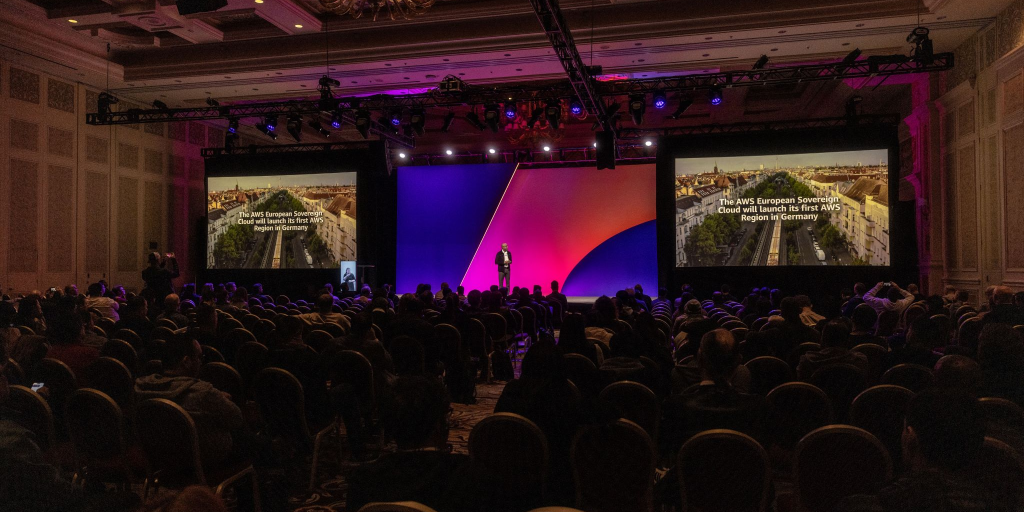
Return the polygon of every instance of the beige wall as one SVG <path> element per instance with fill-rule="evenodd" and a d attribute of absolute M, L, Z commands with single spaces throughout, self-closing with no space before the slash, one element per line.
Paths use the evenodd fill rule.
<path fill-rule="evenodd" d="M 203 163 L 198 149 L 223 144 L 223 129 L 198 123 L 157 124 L 128 126 L 86 126 L 84 113 L 95 110 L 97 89 L 37 71 L 28 66 L 0 60 L 0 263 L 0 288 L 7 294 L 75 283 L 80 286 L 102 279 L 134 289 L 141 287 L 140 271 L 152 243 L 161 251 L 174 251 L 187 274 L 199 263 L 191 260 L 195 221 L 204 214 Z M 123 100 L 119 109 L 133 106 Z"/>
<path fill-rule="evenodd" d="M 956 49 L 956 67 L 949 77 L 948 91 L 936 103 L 941 126 L 941 156 L 935 172 L 941 179 L 940 197 L 931 197 L 933 218 L 940 219 L 941 252 L 932 255 L 934 267 L 937 262 L 943 267 L 942 282 L 979 293 L 989 285 L 1005 283 L 1019 290 L 1024 289 L 1024 74 L 1024 0 L 1018 0 L 997 17 L 996 21 Z M 941 217 L 934 217 L 935 205 L 942 205 Z"/>

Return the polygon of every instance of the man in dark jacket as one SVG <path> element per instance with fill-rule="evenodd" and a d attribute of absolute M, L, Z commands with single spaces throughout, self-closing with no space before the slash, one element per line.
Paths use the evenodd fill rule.
<path fill-rule="evenodd" d="M 507 243 L 503 243 L 500 251 L 497 252 L 495 258 L 495 263 L 498 267 L 499 277 L 498 287 L 510 288 L 510 265 L 512 261 L 511 255 Z"/>
<path fill-rule="evenodd" d="M 163 257 L 157 252 L 149 253 L 148 260 L 148 267 L 142 271 L 142 278 L 145 283 L 145 288 L 151 290 L 157 303 L 161 303 L 165 297 L 173 292 L 172 280 L 180 276 L 178 265 L 175 257 L 173 253 L 168 253 Z"/>
<path fill-rule="evenodd" d="M 198 379 L 197 375 L 202 364 L 202 351 L 199 343 L 187 334 L 180 334 L 167 341 L 163 349 L 162 363 L 165 370 L 160 374 L 144 376 L 136 379 L 135 388 L 138 400 L 158 398 L 167 399 L 177 404 L 187 411 L 195 422 L 199 440 L 200 452 L 204 466 L 215 466 L 226 459 L 233 449 L 233 432 L 243 428 L 244 420 L 239 407 L 233 403 L 227 394 L 216 389 L 209 383 Z"/>

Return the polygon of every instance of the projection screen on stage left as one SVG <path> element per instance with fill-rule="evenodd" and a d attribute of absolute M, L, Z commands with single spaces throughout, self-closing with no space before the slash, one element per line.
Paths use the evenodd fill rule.
<path fill-rule="evenodd" d="M 430 283 L 435 291 L 441 283 L 484 291 L 499 282 L 495 257 L 504 242 L 512 255 L 511 286 L 531 287 L 539 284 L 547 295 L 551 281 L 559 281 L 563 293 L 570 296 L 599 296 L 639 284 L 649 291 L 657 290 L 655 165 L 637 165 L 601 170 L 591 167 L 557 168 L 519 168 L 514 164 L 443 165 L 398 168 L 397 291 L 413 292 L 420 283 Z"/>

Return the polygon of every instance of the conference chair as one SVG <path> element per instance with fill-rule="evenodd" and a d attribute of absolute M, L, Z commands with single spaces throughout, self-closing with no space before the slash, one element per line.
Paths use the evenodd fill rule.
<path fill-rule="evenodd" d="M 228 317 L 226 318 L 219 318 L 217 327 L 219 332 L 223 334 L 230 332 L 235 329 L 245 328 L 245 325 L 241 322 L 233 317 Z"/>
<path fill-rule="evenodd" d="M 203 365 L 200 370 L 198 376 L 199 379 L 209 383 L 216 389 L 228 394 L 233 402 L 240 406 L 245 403 L 245 388 L 243 378 L 237 370 L 224 362 L 210 362 Z"/>
<path fill-rule="evenodd" d="M 82 371 L 80 378 L 81 387 L 94 389 L 102 392 L 115 402 L 121 411 L 133 411 L 135 396 L 135 381 L 128 367 L 118 360 L 108 357 L 99 357 Z M 68 425 L 75 425 L 73 421 Z"/>
<path fill-rule="evenodd" d="M 265 368 L 256 375 L 252 385 L 253 400 L 258 404 L 263 418 L 267 425 L 267 432 L 274 436 L 279 436 L 293 442 L 298 449 L 305 453 L 312 452 L 312 460 L 308 488 L 310 492 L 314 489 L 322 442 L 329 433 L 338 427 L 333 421 L 317 429 L 311 430 L 307 422 L 304 390 L 298 379 L 288 371 L 278 368 Z"/>
<path fill-rule="evenodd" d="M 112 334 L 116 331 L 116 324 L 114 320 L 110 318 L 106 317 L 101 317 L 95 320 L 95 326 L 101 328 L 105 333 Z"/>
<path fill-rule="evenodd" d="M 804 342 L 797 346 L 792 348 L 786 358 L 787 363 L 794 369 L 798 367 L 801 357 L 805 354 L 811 352 L 816 352 L 821 350 L 821 347 L 819 343 L 811 342 Z M 781 356 L 781 353 L 776 355 Z"/>
<path fill-rule="evenodd" d="M 172 339 L 175 334 L 175 330 L 165 326 L 156 326 L 152 331 L 150 337 L 151 341 L 158 340 L 166 341 Z"/>
<path fill-rule="evenodd" d="M 749 329 L 745 327 L 736 327 L 729 330 L 733 335 L 735 340 L 738 342 L 743 342 L 746 338 L 749 333 Z"/>
<path fill-rule="evenodd" d="M 417 502 L 407 501 L 401 502 L 381 502 L 369 503 L 360 508 L 357 512 L 437 512 L 435 509 Z"/>
<path fill-rule="evenodd" d="M 901 442 L 904 425 L 904 419 L 906 408 L 915 394 L 908 389 L 900 386 L 890 385 L 878 385 L 867 389 L 858 395 L 851 404 L 849 415 L 849 424 L 861 428 L 875 436 L 887 450 L 894 465 L 897 470 L 901 467 L 902 459 L 902 447 Z"/>
<path fill-rule="evenodd" d="M 768 456 L 765 450 L 756 440 L 745 434 L 735 431 L 723 429 L 715 429 L 699 433 L 684 443 L 678 453 L 676 467 L 678 472 L 682 511 L 717 512 L 767 512 L 770 501 L 769 494 L 772 476 Z"/>
<path fill-rule="evenodd" d="M 53 415 L 56 432 L 62 439 L 66 432 L 63 414 L 67 399 L 78 387 L 76 377 L 72 370 L 64 363 L 56 359 L 44 358 L 30 371 L 30 379 L 32 383 L 40 382 L 45 384 L 49 391 L 46 401 L 50 405 Z"/>
<path fill-rule="evenodd" d="M 628 420 L 620 419 L 611 423 L 585 427 L 578 432 L 572 444 L 570 454 L 573 473 L 576 484 L 576 507 L 589 512 L 649 512 L 653 505 L 653 481 L 656 455 L 653 443 L 645 431 L 638 425 Z"/>
<path fill-rule="evenodd" d="M 874 343 L 863 343 L 853 347 L 851 351 L 865 355 L 868 361 L 868 367 L 865 373 L 865 380 L 868 385 L 878 383 L 881 376 L 887 351 L 885 347 Z"/>
<path fill-rule="evenodd" d="M 880 382 L 883 384 L 890 384 L 904 387 L 916 393 L 921 391 L 931 386 L 934 382 L 934 377 L 932 372 L 929 368 L 915 364 L 900 364 L 891 368 L 883 374 Z"/>
<path fill-rule="evenodd" d="M 609 385 L 601 391 L 599 398 L 613 405 L 622 417 L 633 422 L 643 428 L 651 439 L 657 439 L 657 435 L 660 418 L 660 403 L 653 391 L 641 383 L 630 381 L 619 381 Z"/>
<path fill-rule="evenodd" d="M 179 326 L 173 321 L 167 318 L 161 318 L 156 321 L 155 325 L 158 327 L 164 327 L 173 331 L 179 329 Z"/>
<path fill-rule="evenodd" d="M 252 333 L 258 342 L 268 346 L 273 342 L 276 330 L 276 325 L 272 321 L 265 319 L 261 319 L 254 327 Z"/>
<path fill-rule="evenodd" d="M 111 339 L 118 340 L 122 340 L 127 342 L 137 351 L 143 348 L 143 340 L 134 330 L 123 328 L 116 331 L 111 337 Z"/>
<path fill-rule="evenodd" d="M 13 421 L 33 434 L 38 442 L 41 450 L 46 453 L 53 446 L 56 440 L 54 419 L 51 407 L 43 397 L 29 388 L 12 384 L 9 388 L 8 402 L 4 406 L 19 413 L 13 417 Z"/>
<path fill-rule="evenodd" d="M 829 398 L 822 390 L 810 384 L 801 382 L 789 382 L 778 386 L 766 395 L 769 419 L 767 423 L 768 437 L 771 443 L 785 450 L 791 450 L 804 435 L 820 427 L 830 424 L 833 416 Z"/>
<path fill-rule="evenodd" d="M 68 430 L 74 454 L 75 472 L 71 482 L 83 486 L 90 482 L 113 482 L 121 484 L 122 489 L 129 488 L 133 481 L 133 473 L 128 455 L 125 430 L 125 419 L 119 406 L 114 399 L 103 392 L 95 389 L 79 389 L 69 397 L 66 408 L 65 417 L 74 428 Z"/>
<path fill-rule="evenodd" d="M 36 335 L 35 331 L 29 327 L 27 326 L 20 325 L 15 327 L 20 331 L 22 337 L 23 336 Z"/>
<path fill-rule="evenodd" d="M 489 356 L 490 350 L 488 340 L 487 330 L 484 324 L 478 318 L 469 318 L 465 324 L 460 334 L 467 347 L 470 357 L 470 361 L 474 377 L 486 381 L 490 381 L 490 371 Z"/>
<path fill-rule="evenodd" d="M 958 327 L 957 336 L 957 345 L 968 348 L 972 353 L 976 352 L 979 344 L 979 339 L 981 331 L 984 326 L 979 317 L 974 316 L 964 320 Z"/>
<path fill-rule="evenodd" d="M 751 375 L 751 393 L 764 396 L 780 385 L 794 380 L 794 375 L 790 366 L 784 361 L 778 358 L 769 356 L 761 356 L 750 360 L 744 365 L 749 371 Z"/>
<path fill-rule="evenodd" d="M 250 389 L 253 379 L 259 371 L 265 367 L 269 354 L 269 350 L 266 346 L 254 341 L 242 343 L 236 352 L 234 366 L 238 371 L 246 385 L 246 389 Z"/>
<path fill-rule="evenodd" d="M 531 510 L 528 512 L 584 512 L 576 508 L 557 506 L 550 506 L 548 507 L 542 507 Z"/>
<path fill-rule="evenodd" d="M 1024 509 L 1024 458 L 1014 449 L 1007 444 L 991 437 L 985 437 L 983 444 L 979 453 L 963 472 L 964 475 L 970 475 L 977 486 L 983 490 L 983 494 L 997 504 L 1003 505 L 1002 510 L 1011 510 L 1018 511 Z"/>
<path fill-rule="evenodd" d="M 817 369 L 812 375 L 809 382 L 825 392 L 829 397 L 837 421 L 845 423 L 848 416 L 848 410 L 854 398 L 866 388 L 863 371 L 857 366 L 850 364 L 830 364 Z"/>
<path fill-rule="evenodd" d="M 143 500 L 148 500 L 151 491 L 158 492 L 161 486 L 178 489 L 194 484 L 212 486 L 216 495 L 221 496 L 225 489 L 248 477 L 252 484 L 252 501 L 256 512 L 261 510 L 257 477 L 251 461 L 243 461 L 220 468 L 208 470 L 204 468 L 199 450 L 199 441 L 194 420 L 183 408 L 171 401 L 164 399 L 148 399 L 138 405 L 137 433 L 140 444 L 147 461 L 147 475 L 143 488 Z"/>
<path fill-rule="evenodd" d="M 334 338 L 338 338 L 342 337 L 346 335 L 346 331 L 344 327 L 337 323 L 332 322 L 328 322 L 318 327 L 323 330 L 327 332 Z"/>
<path fill-rule="evenodd" d="M 133 376 L 137 375 L 139 368 L 139 357 L 137 352 L 133 346 L 127 341 L 115 338 L 107 341 L 100 350 L 100 356 L 109 357 L 117 360 L 124 364 L 130 371 Z"/>
<path fill-rule="evenodd" d="M 9 385 L 26 385 L 26 378 L 25 373 L 20 364 L 16 361 L 14 359 L 8 358 L 4 370 L 3 375 L 6 376 Z"/>
<path fill-rule="evenodd" d="M 225 358 L 223 354 L 216 348 L 212 346 L 208 345 L 201 345 L 202 359 L 204 363 L 215 362 L 225 362 Z"/>
<path fill-rule="evenodd" d="M 953 325 L 949 316 L 944 314 L 931 315 L 930 319 L 938 326 L 940 334 L 939 335 L 939 342 L 938 346 L 947 346 L 951 337 L 950 335 L 953 329 Z"/>
<path fill-rule="evenodd" d="M 815 430 L 806 435 L 796 446 L 793 465 L 794 489 L 798 505 L 797 510 L 803 512 L 832 512 L 843 498 L 858 494 L 876 494 L 892 477 L 892 464 L 888 453 L 883 445 L 871 434 L 863 429 L 846 425 L 830 425 Z"/>
<path fill-rule="evenodd" d="M 252 309 L 250 309 L 250 313 L 247 314 L 242 317 L 241 322 L 245 329 L 251 329 L 260 319 L 260 317 L 254 313 Z"/>
<path fill-rule="evenodd" d="M 592 360 L 583 355 L 570 353 L 563 356 L 565 367 L 566 375 L 579 389 L 585 397 L 595 397 L 600 393 L 602 386 L 601 376 L 597 367 Z"/>
<path fill-rule="evenodd" d="M 478 422 L 470 432 L 468 444 L 469 455 L 479 469 L 479 478 L 487 487 L 495 502 L 510 510 L 516 509 L 523 510 L 539 506 L 544 503 L 545 486 L 548 466 L 548 446 L 543 432 L 530 420 L 520 415 L 509 413 L 496 413 Z"/>
<path fill-rule="evenodd" d="M 321 352 L 335 336 L 324 330 L 316 329 L 308 333 L 305 337 L 305 343 L 318 352 Z"/>

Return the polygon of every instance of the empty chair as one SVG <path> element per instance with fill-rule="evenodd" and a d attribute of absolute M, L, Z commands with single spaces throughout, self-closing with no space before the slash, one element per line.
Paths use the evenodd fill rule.
<path fill-rule="evenodd" d="M 480 477 L 489 486 L 497 506 L 513 510 L 538 506 L 544 502 L 545 482 L 548 460 L 548 447 L 543 433 L 532 421 L 519 415 L 510 413 L 496 413 L 478 422 L 470 433 L 468 444 L 470 457 L 482 473 Z"/>
<path fill-rule="evenodd" d="M 127 485 L 131 483 L 132 474 L 127 455 L 127 448 L 122 410 L 111 396 L 94 389 L 79 389 L 69 397 L 66 409 L 66 419 L 74 428 L 69 429 L 69 437 L 74 451 L 76 474 L 74 480 L 83 485 L 90 481 L 104 482 L 113 481 Z"/>
<path fill-rule="evenodd" d="M 232 401 L 240 405 L 245 403 L 244 382 L 239 372 L 229 365 L 222 362 L 210 362 L 203 365 L 198 374 L 198 378 L 211 384 L 215 388 L 231 396 Z"/>
<path fill-rule="evenodd" d="M 480 320 L 475 318 L 471 318 L 466 321 L 460 334 L 463 342 L 468 350 L 472 367 L 473 376 L 486 380 L 489 376 L 489 360 L 488 355 L 490 351 L 486 328 Z"/>
<path fill-rule="evenodd" d="M 492 343 L 498 343 L 503 350 L 510 338 L 507 333 L 507 323 L 505 319 L 502 315 L 495 313 L 488 313 L 480 317 L 480 320 L 484 325 Z"/>
<path fill-rule="evenodd" d="M 267 347 L 255 341 L 251 341 L 242 344 L 237 350 L 235 358 L 235 366 L 242 378 L 247 388 L 251 385 L 252 380 L 258 372 L 265 367 L 269 352 Z"/>
<path fill-rule="evenodd" d="M 863 372 L 860 368 L 851 364 L 832 364 L 821 367 L 812 374 L 810 383 L 816 386 L 828 395 L 837 421 L 845 423 L 850 405 L 855 397 L 866 388 Z"/>
<path fill-rule="evenodd" d="M 578 509 L 569 507 L 553 506 L 548 507 L 543 507 L 534 509 L 528 512 L 584 512 Z"/>
<path fill-rule="evenodd" d="M 214 362 L 225 362 L 225 357 L 219 350 L 212 346 L 208 345 L 201 345 L 201 348 L 203 356 L 203 360 L 205 363 Z"/>
<path fill-rule="evenodd" d="M 110 357 L 123 363 L 132 373 L 132 375 L 136 375 L 139 369 L 139 359 L 138 354 L 134 347 L 126 340 L 116 338 L 107 341 L 101 349 L 100 356 Z"/>
<path fill-rule="evenodd" d="M 55 441 L 55 430 L 52 409 L 44 398 L 29 388 L 15 385 L 9 387 L 10 393 L 6 407 L 18 413 L 14 418 L 14 422 L 33 433 L 40 446 L 41 450 L 45 451 L 52 447 Z"/>
<path fill-rule="evenodd" d="M 984 325 L 979 317 L 975 316 L 963 321 L 960 325 L 957 332 L 957 344 L 968 349 L 972 353 L 976 353 L 978 346 L 980 333 Z"/>
<path fill-rule="evenodd" d="M 726 512 L 759 512 L 767 510 L 769 502 L 769 487 L 772 477 L 767 452 L 756 440 L 740 432 L 723 429 L 703 431 L 684 443 L 678 454 L 676 467 L 678 471 L 683 510 Z"/>
<path fill-rule="evenodd" d="M 861 428 L 871 433 L 886 447 L 891 459 L 896 467 L 901 466 L 902 456 L 901 438 L 904 427 L 904 419 L 906 408 L 915 394 L 904 387 L 891 385 L 879 385 L 867 389 L 856 397 L 851 405 L 849 415 L 849 424 Z"/>
<path fill-rule="evenodd" d="M 267 423 L 268 431 L 273 435 L 281 436 L 293 442 L 300 450 L 313 452 L 309 485 L 310 492 L 314 487 L 322 440 L 334 427 L 333 423 L 315 431 L 311 431 L 307 423 L 304 392 L 301 384 L 297 378 L 285 370 L 278 368 L 265 368 L 258 373 L 253 382 L 253 398 L 259 406 L 263 417 Z"/>
<path fill-rule="evenodd" d="M 795 493 L 799 505 L 798 510 L 809 512 L 831 512 L 843 498 L 858 494 L 874 494 L 892 478 L 892 464 L 885 447 L 872 435 L 863 429 L 846 425 L 830 425 L 815 430 L 804 437 L 797 445 L 794 456 L 793 471 Z"/>
<path fill-rule="evenodd" d="M 650 512 L 653 501 L 653 482 L 655 459 L 655 451 L 650 437 L 636 423 L 621 419 L 612 423 L 586 427 L 581 430 L 573 441 L 570 454 L 577 493 L 577 507 L 590 512 L 627 512 L 631 511 Z"/>
<path fill-rule="evenodd" d="M 324 330 L 317 329 L 308 333 L 305 338 L 305 343 L 318 352 L 322 351 L 331 340 L 336 337 Z"/>
<path fill-rule="evenodd" d="M 137 431 L 139 442 L 147 461 L 147 476 L 143 489 L 143 500 L 147 499 L 151 489 L 157 491 L 160 487 L 181 488 L 193 484 L 213 486 L 215 494 L 221 495 L 225 489 L 246 477 L 250 477 L 252 484 L 252 499 L 256 512 L 260 511 L 258 480 L 251 462 L 243 461 L 232 466 L 208 472 L 203 467 L 200 455 L 198 439 L 195 423 L 188 413 L 175 403 L 165 399 L 148 399 L 138 404 Z"/>
<path fill-rule="evenodd" d="M 619 381 L 609 385 L 601 391 L 600 398 L 612 404 L 624 418 L 633 422 L 642 427 L 651 439 L 656 439 L 660 415 L 660 404 L 655 394 L 647 387 L 640 383 L 629 381 Z"/>
<path fill-rule="evenodd" d="M 751 377 L 751 393 L 759 394 L 763 396 L 768 394 L 771 390 L 782 384 L 793 381 L 794 377 L 791 367 L 784 361 L 778 358 L 769 356 L 761 356 L 748 361 L 744 366 L 749 370 Z"/>
<path fill-rule="evenodd" d="M 109 335 L 114 333 L 116 324 L 114 320 L 110 318 L 106 317 L 101 317 L 95 320 L 95 326 L 100 328 Z"/>
<path fill-rule="evenodd" d="M 881 383 L 902 386 L 916 393 L 921 391 L 933 384 L 934 380 L 932 372 L 929 368 L 915 364 L 900 364 L 891 368 L 882 375 Z"/>
<path fill-rule="evenodd" d="M 360 508 L 357 512 L 437 512 L 432 508 L 417 502 L 407 501 L 402 502 L 383 502 L 369 503 Z"/>
<path fill-rule="evenodd" d="M 254 327 L 252 333 L 255 336 L 256 340 L 265 345 L 269 345 L 273 340 L 276 329 L 274 322 L 266 319 L 261 319 Z"/>
<path fill-rule="evenodd" d="M 134 388 L 135 380 L 128 368 L 121 361 L 108 357 L 100 357 L 83 370 L 80 380 L 81 386 L 95 389 L 101 391 L 114 401 L 122 411 L 132 411 L 135 393 Z"/>
<path fill-rule="evenodd" d="M 829 399 L 822 390 L 810 384 L 799 382 L 790 382 L 777 387 L 766 395 L 769 418 L 767 423 L 769 441 L 786 450 L 793 449 L 799 440 L 808 433 L 820 427 L 830 424 L 833 416 Z"/>

